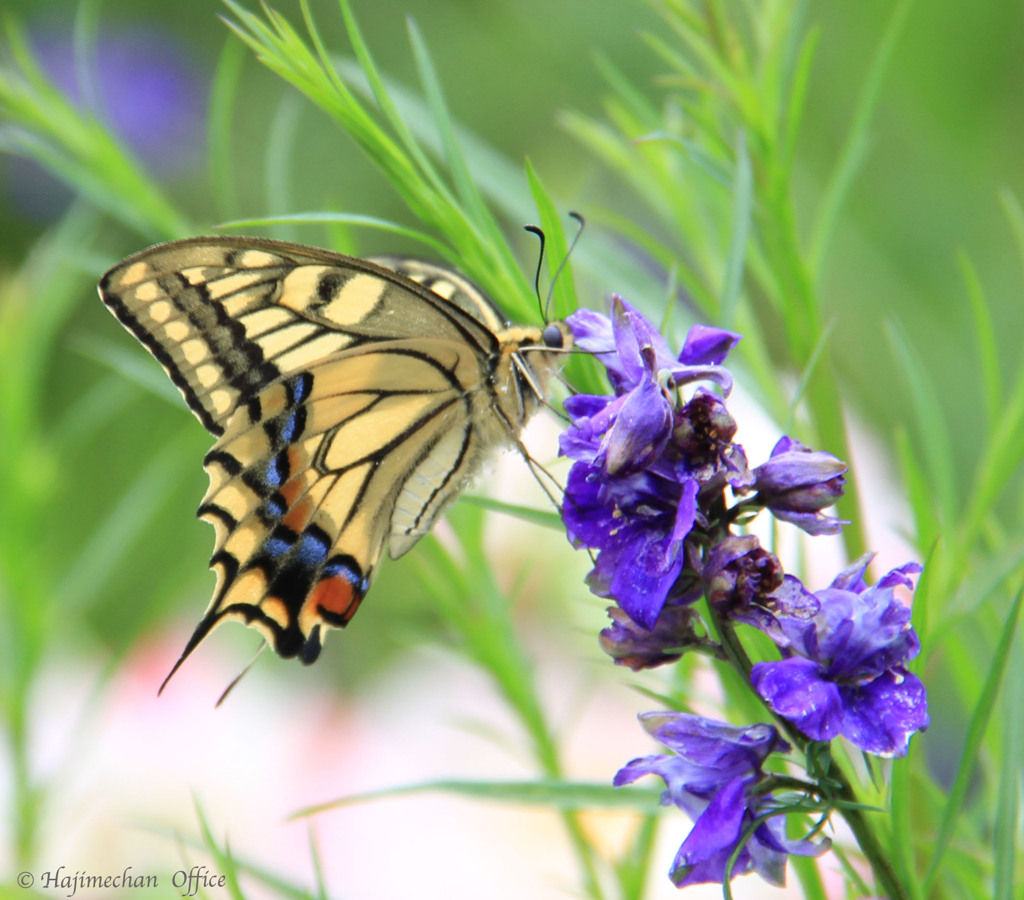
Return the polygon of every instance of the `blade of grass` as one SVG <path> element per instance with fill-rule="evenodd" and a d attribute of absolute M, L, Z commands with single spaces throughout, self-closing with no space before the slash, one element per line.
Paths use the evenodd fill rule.
<path fill-rule="evenodd" d="M 881 40 L 869 66 L 842 150 L 824 191 L 812 230 L 807 261 L 813 284 L 820 284 L 826 255 L 839 214 L 867 151 L 869 127 L 880 96 L 881 87 L 905 23 L 913 4 L 913 0 L 901 0 L 892 11 Z"/>
<path fill-rule="evenodd" d="M 494 240 L 497 226 L 486 207 L 470 173 L 456 135 L 439 80 L 422 37 L 412 17 L 406 19 L 410 42 L 425 98 L 441 141 L 445 159 L 455 187 L 456 193 L 467 213 L 468 223 L 478 230 L 487 230 L 489 240 Z"/>
<path fill-rule="evenodd" d="M 994 885 L 993 900 L 1011 900 L 1015 895 L 1014 876 L 1020 857 L 1016 842 L 1020 811 L 1021 762 L 1024 751 L 1024 680 L 1018 677 L 1008 679 L 1006 695 L 1003 700 L 1003 726 L 1005 737 L 1002 753 L 1002 763 L 999 774 L 998 797 L 993 825 L 993 856 L 994 864 L 993 881 Z M 1015 654 L 1017 665 L 1013 668 L 1018 674 L 1022 671 L 1020 646 L 1018 641 Z"/>
<path fill-rule="evenodd" d="M 746 264 L 746 249 L 752 222 L 753 194 L 753 175 L 745 138 L 742 131 L 737 140 L 735 170 L 733 176 L 733 197 L 731 221 L 729 231 L 730 236 L 719 302 L 719 311 L 716 321 L 724 328 L 732 328 L 735 321 Z"/>
<path fill-rule="evenodd" d="M 189 453 L 183 452 L 192 442 L 190 434 L 167 445 L 124 490 L 76 558 L 71 561 L 56 588 L 56 595 L 61 597 L 62 608 L 72 610 L 87 607 L 102 589 L 106 582 L 132 548 L 135 541 L 166 500 L 178 487 L 185 472 L 191 470 L 193 463 Z"/>
<path fill-rule="evenodd" d="M 225 42 L 218 60 L 209 94 L 207 122 L 209 170 L 218 217 L 225 220 L 238 213 L 238 196 L 235 175 L 237 168 L 231 136 L 232 117 L 231 112 L 235 104 L 246 56 L 243 44 L 229 36 Z"/>
<path fill-rule="evenodd" d="M 271 209 L 286 210 L 292 206 L 291 195 L 290 173 L 294 171 L 293 156 L 302 109 L 300 97 L 293 93 L 286 93 L 279 103 L 274 116 L 266 149 L 265 164 L 266 206 Z M 274 236 L 284 240 L 295 240 L 294 229 L 286 225 Z"/>
<path fill-rule="evenodd" d="M 486 496 L 470 495 L 464 495 L 460 501 L 471 503 L 485 509 L 506 514 L 523 521 L 549 528 L 564 533 L 564 526 L 559 514 L 553 511 L 543 510 L 506 503 Z"/>
<path fill-rule="evenodd" d="M 194 806 L 199 823 L 202 842 L 212 858 L 214 865 L 214 869 L 219 875 L 224 875 L 229 895 L 236 900 L 245 900 L 238 881 L 238 870 L 229 848 L 226 843 L 223 851 L 215 839 L 207 819 L 197 798 L 193 797 Z"/>
<path fill-rule="evenodd" d="M 375 217 L 356 214 L 316 212 L 305 212 L 281 216 L 271 216 L 233 220 L 217 224 L 216 229 L 234 229 L 271 226 L 282 224 L 326 224 L 337 223 L 386 231 L 421 243 L 429 247 L 440 255 L 446 255 L 448 248 L 430 235 L 424 232 L 402 226 L 393 222 Z"/>
<path fill-rule="evenodd" d="M 890 320 L 886 324 L 886 332 L 905 383 L 910 391 L 918 447 L 931 489 L 936 497 L 939 514 L 943 522 L 954 522 L 957 516 L 956 479 L 953 467 L 953 455 L 949 440 L 949 431 L 942 405 L 907 334 L 900 324 Z"/>
<path fill-rule="evenodd" d="M 969 257 L 962 251 L 956 255 L 971 306 L 977 350 L 977 358 L 981 371 L 981 378 L 986 404 L 988 430 L 994 431 L 1002 414 L 1003 401 L 1000 375 L 999 356 L 994 327 L 985 293 L 978 274 Z"/>
<path fill-rule="evenodd" d="M 436 780 L 355 794 L 301 809 L 290 815 L 289 819 L 301 818 L 345 807 L 383 799 L 429 792 L 444 792 L 477 799 L 531 807 L 538 806 L 565 811 L 610 810 L 631 810 L 649 813 L 658 808 L 661 793 L 653 790 L 615 788 L 608 784 L 557 781 L 551 780 L 527 781 L 484 781 Z"/>
<path fill-rule="evenodd" d="M 939 827 L 927 873 L 921 883 L 921 890 L 924 895 L 928 894 L 934 883 L 964 807 L 969 786 L 974 775 L 985 732 L 996 707 L 996 699 L 1005 676 L 1012 646 L 1017 634 L 1017 625 L 1024 600 L 1024 587 L 1018 593 L 1003 625 L 1000 640 L 994 652 L 983 688 L 974 706 L 974 710 L 967 731 L 955 779 Z"/>

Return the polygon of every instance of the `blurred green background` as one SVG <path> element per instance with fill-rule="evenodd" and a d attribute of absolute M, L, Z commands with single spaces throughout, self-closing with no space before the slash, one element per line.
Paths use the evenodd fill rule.
<path fill-rule="evenodd" d="M 978 392 L 980 361 L 970 334 L 972 319 L 958 254 L 966 252 L 983 281 L 1007 378 L 1018 367 L 1024 326 L 1021 263 L 999 196 L 1004 189 L 1024 198 L 1024 3 L 935 0 L 912 7 L 881 90 L 865 159 L 839 224 L 822 287 L 826 319 L 836 322 L 829 349 L 852 412 L 883 440 L 910 419 L 909 398 L 881 325 L 887 316 L 902 322 L 949 418 L 957 496 L 966 492 L 986 414 Z M 190 628 L 207 601 L 213 579 L 205 568 L 213 532 L 192 517 L 207 484 L 200 462 L 211 440 L 174 397 L 167 402 L 120 379 L 96 359 L 110 344 L 141 354 L 99 302 L 92 284 L 106 266 L 140 246 L 138 237 L 111 226 L 97 236 L 92 260 L 79 264 L 74 304 L 45 368 L 39 422 L 65 422 L 61 459 L 74 461 L 53 472 L 42 455 L 34 471 L 52 490 L 33 552 L 40 565 L 60 559 L 52 635 L 68 654 L 115 661 L 149 635 Z M 105 104 L 124 110 L 123 128 L 201 233 L 227 218 L 337 209 L 415 224 L 380 176 L 337 127 L 246 54 L 230 126 L 234 158 L 234 198 L 211 189 L 205 149 L 205 96 L 228 35 L 220 4 L 203 0 L 145 3 L 108 1 L 86 7 L 101 66 L 115 73 Z M 657 103 L 665 66 L 637 35 L 660 24 L 644 3 L 583 0 L 353 0 L 353 7 L 379 67 L 400 83 L 416 82 L 404 18 L 415 17 L 431 51 L 454 117 L 516 164 L 527 154 L 565 210 L 612 207 L 619 216 L 656 230 L 649 213 L 562 127 L 561 112 L 572 109 L 600 118 L 605 91 L 594 54 L 610 60 Z M 798 212 L 811 219 L 847 132 L 864 76 L 894 7 L 883 1 L 823 2 L 807 3 L 806 15 L 819 37 L 798 153 Z M 353 694 L 369 688 L 409 637 L 438 627 L 412 565 L 386 566 L 358 620 L 359 636 L 331 642 L 315 676 Z M 0 154 L 0 278 L 14 277 L 40 236 L 63 214 L 71 194 L 30 163 Z M 3 0 L 3 10 L 24 24 L 51 76 L 67 84 L 73 79 L 72 24 L 80 7 L 67 1 Z M 164 80 L 147 86 L 175 99 L 169 106 L 140 105 L 130 92 L 143 58 Z M 328 0 L 310 2 L 329 48 L 347 48 L 338 8 Z M 358 252 L 399 252 L 411 248 L 378 232 L 353 234 Z M 565 588 L 562 611 L 546 601 L 526 610 L 540 626 L 577 604 L 583 587 Z M 239 657 L 253 643 L 241 628 L 226 628 L 215 638 Z M 269 234 L 316 244 L 329 239 L 316 228 L 285 226 Z M 583 282 L 580 298 L 595 308 L 620 285 Z M 535 243 L 517 234 L 524 270 L 534 267 Z M 105 409 L 102 429 L 88 429 L 89 397 Z M 310 674 L 284 664 L 274 672 L 300 685 Z M 297 4 L 282 0 L 274 6 L 298 24 Z M 285 178 L 267 178 L 280 160 L 288 160 Z M 1004 505 L 1019 508 L 1019 478 Z M 592 631 L 579 634 L 580 647 L 593 644 Z"/>
<path fill-rule="evenodd" d="M 833 247 L 823 291 L 826 315 L 838 323 L 832 345 L 848 396 L 861 417 L 883 434 L 906 421 L 907 411 L 890 385 L 896 371 L 879 324 L 888 313 L 903 321 L 958 426 L 953 437 L 959 477 L 977 457 L 976 353 L 966 335 L 971 319 L 956 254 L 966 250 L 984 280 L 1004 360 L 1015 364 L 1022 328 L 1020 265 L 998 197 L 1003 188 L 1024 195 L 1021 147 L 1024 123 L 1024 7 L 1016 2 L 965 4 L 950 0 L 914 6 L 896 50 L 870 134 L 870 145 Z M 356 2 L 353 6 L 380 67 L 406 85 L 415 82 L 404 17 L 415 17 L 435 58 L 454 116 L 513 161 L 529 156 L 566 209 L 606 203 L 642 226 L 648 213 L 614 184 L 558 123 L 562 109 L 600 116 L 604 88 L 594 64 L 595 53 L 608 58 L 656 99 L 663 66 L 637 34 L 658 24 L 644 3 L 559 0 L 478 3 L 443 0 Z M 232 123 L 237 183 L 234 217 L 329 209 L 409 221 L 409 215 L 344 134 L 253 60 L 246 58 Z M 216 2 L 136 3 L 110 1 L 90 7 L 102 54 L 111 42 L 150 48 L 150 59 L 172 72 L 182 97 L 172 123 L 163 123 L 163 110 L 141 109 L 128 90 L 132 60 L 105 59 L 117 71 L 137 140 L 155 130 L 144 152 L 202 232 L 221 220 L 205 163 L 205 95 L 227 36 Z M 206 528 L 187 524 L 206 483 L 200 467 L 172 464 L 180 485 L 152 510 L 112 583 L 85 604 L 92 639 L 118 648 L 189 594 L 193 611 L 202 604 L 209 578 L 199 565 L 209 548 Z M 893 7 L 887 2 L 809 3 L 807 16 L 820 35 L 797 164 L 801 205 L 813 211 L 847 129 L 864 73 Z M 110 488 L 172 441 L 189 448 L 174 459 L 200 459 L 207 438 L 182 409 L 140 395 L 87 446 L 78 449 L 76 471 L 61 473 L 62 514 L 49 535 L 56 553 L 69 553 L 93 531 L 109 506 Z M 67 190 L 23 161 L 0 155 L 0 266 L 12 270 L 68 200 Z M 108 371 L 82 354 L 90 337 L 125 342 L 117 326 L 84 283 L 44 395 L 52 416 L 67 408 Z M 71 31 L 77 8 L 72 3 L 6 0 L 3 8 L 26 25 L 51 73 L 72 78 Z M 267 177 L 285 121 L 300 134 L 279 196 L 268 196 Z M 346 47 L 337 7 L 327 0 L 311 4 L 329 47 Z M 355 235 L 361 252 L 402 250 L 401 242 L 373 232 Z M 112 231 L 101 240 L 110 260 L 137 248 L 138 239 Z M 596 305 L 618 285 L 585 283 L 584 299 Z M 325 240 L 310 228 L 275 233 L 311 243 Z M 522 237 L 523 266 L 530 269 L 534 245 Z M 124 608 L 123 596 L 146 596 L 151 601 Z M 294 3 L 278 7 L 296 23 L 300 17 Z"/>

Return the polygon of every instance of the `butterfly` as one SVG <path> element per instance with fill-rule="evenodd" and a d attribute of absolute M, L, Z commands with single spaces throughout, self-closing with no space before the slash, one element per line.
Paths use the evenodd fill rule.
<path fill-rule="evenodd" d="M 213 597 L 168 679 L 214 627 L 226 620 L 239 620 L 257 629 L 280 656 L 311 663 L 319 656 L 326 629 L 346 626 L 367 592 L 386 545 L 392 558 L 401 557 L 424 535 L 496 448 L 517 443 L 525 422 L 544 401 L 547 384 L 573 340 L 566 325 L 556 322 L 542 328 L 510 326 L 484 292 L 451 268 L 400 257 L 356 258 L 302 245 L 255 238 L 220 236 L 161 243 L 126 258 L 101 277 L 98 293 L 109 309 L 162 365 L 199 421 L 218 439 L 203 461 L 211 483 L 197 513 L 217 530 L 210 565 L 218 577 Z"/>

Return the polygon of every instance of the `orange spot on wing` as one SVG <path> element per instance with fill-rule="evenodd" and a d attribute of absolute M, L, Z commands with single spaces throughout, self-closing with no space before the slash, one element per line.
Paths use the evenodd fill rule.
<path fill-rule="evenodd" d="M 283 525 L 289 528 L 297 534 L 301 534 L 304 530 L 314 510 L 312 502 L 306 498 L 292 507 L 281 521 Z M 289 504 L 294 502 L 286 497 Z"/>
<path fill-rule="evenodd" d="M 314 611 L 324 617 L 332 624 L 345 624 L 354 614 L 363 596 L 348 579 L 342 576 L 333 576 L 320 580 L 310 594 L 307 601 Z"/>

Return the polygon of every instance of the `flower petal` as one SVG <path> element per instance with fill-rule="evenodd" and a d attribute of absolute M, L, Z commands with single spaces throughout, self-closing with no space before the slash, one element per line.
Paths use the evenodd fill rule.
<path fill-rule="evenodd" d="M 731 349 L 743 338 L 741 334 L 696 323 L 690 328 L 679 356 L 679 361 L 689 366 L 713 364 L 717 365 L 723 362 Z"/>
<path fill-rule="evenodd" d="M 884 757 L 903 756 L 907 751 L 910 737 L 915 731 L 927 729 L 929 723 L 926 692 L 921 679 L 901 668 L 885 672 L 869 684 L 844 690 L 844 713 L 841 731 L 844 736 L 864 751 Z"/>
<path fill-rule="evenodd" d="M 773 711 L 794 724 L 806 735 L 815 740 L 829 741 L 841 732 L 843 708 L 839 690 L 835 684 L 822 678 L 817 663 L 811 660 L 795 657 L 777 662 L 757 663 L 752 667 L 751 680 L 758 693 Z"/>

